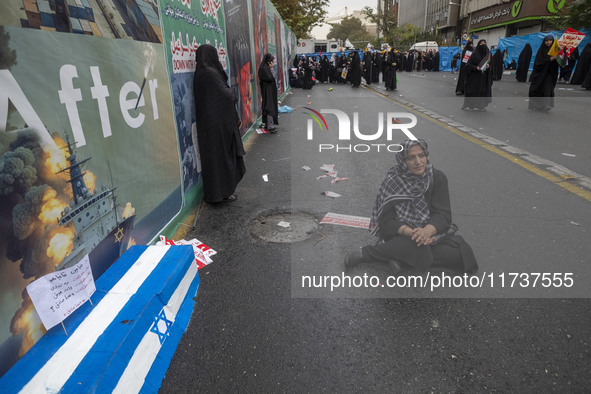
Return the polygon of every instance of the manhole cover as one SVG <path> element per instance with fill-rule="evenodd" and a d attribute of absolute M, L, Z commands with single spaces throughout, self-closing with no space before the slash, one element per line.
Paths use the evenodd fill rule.
<path fill-rule="evenodd" d="M 288 243 L 299 242 L 308 239 L 311 233 L 315 232 L 317 228 L 317 221 L 314 216 L 304 213 L 297 213 L 282 212 L 278 213 L 261 214 L 250 223 L 249 232 L 253 237 L 266 242 L 281 243 Z"/>

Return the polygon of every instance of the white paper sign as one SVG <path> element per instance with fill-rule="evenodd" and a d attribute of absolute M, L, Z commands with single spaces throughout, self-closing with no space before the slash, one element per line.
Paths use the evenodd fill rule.
<path fill-rule="evenodd" d="M 47 330 L 61 322 L 87 301 L 88 301 L 96 289 L 88 255 L 86 255 L 79 263 L 71 267 L 44 276 L 27 285 L 27 291 L 43 324 Z"/>

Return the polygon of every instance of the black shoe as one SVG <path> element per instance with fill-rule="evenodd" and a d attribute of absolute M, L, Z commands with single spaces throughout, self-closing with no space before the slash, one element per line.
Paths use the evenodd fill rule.
<path fill-rule="evenodd" d="M 266 130 L 271 133 L 275 133 L 277 132 L 277 128 L 276 127 L 272 127 Z"/>
<path fill-rule="evenodd" d="M 344 264 L 345 269 L 351 268 L 363 262 L 363 257 L 361 249 L 358 250 L 350 253 L 345 257 Z"/>

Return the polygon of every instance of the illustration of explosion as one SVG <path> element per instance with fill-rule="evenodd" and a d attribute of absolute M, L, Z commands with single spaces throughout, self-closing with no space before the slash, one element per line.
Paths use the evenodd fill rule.
<path fill-rule="evenodd" d="M 33 280 L 54 271 L 56 266 L 73 250 L 73 241 L 76 235 L 73 227 L 63 227 L 58 224 L 58 220 L 72 199 L 72 190 L 67 181 L 67 174 L 55 175 L 60 170 L 68 167 L 67 150 L 51 147 L 41 148 L 36 131 L 26 127 L 14 133 L 3 133 L 0 137 L 0 218 L 0 235 L 5 243 L 5 248 L 0 249 L 0 264 L 18 264 L 23 278 Z M 26 353 L 45 332 L 44 328 L 26 291 L 23 290 L 21 307 L 12 317 L 10 329 L 13 336 L 20 336 L 22 340 L 19 357 Z M 83 178 L 89 191 L 94 192 L 96 180 L 96 175 L 87 170 Z M 53 137 L 57 147 L 63 147 L 67 144 L 55 133 Z M 133 207 L 128 203 L 125 210 L 128 217 L 135 213 Z"/>

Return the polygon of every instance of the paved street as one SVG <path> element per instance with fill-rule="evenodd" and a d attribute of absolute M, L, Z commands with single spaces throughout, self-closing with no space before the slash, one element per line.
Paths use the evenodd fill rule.
<path fill-rule="evenodd" d="M 557 85 L 557 95 L 556 108 L 548 114 L 527 111 L 527 84 L 519 84 L 509 75 L 493 86 L 494 100 L 486 112 L 460 110 L 463 98 L 454 96 L 455 75 L 450 73 L 399 73 L 398 91 L 386 92 L 381 85 L 354 89 L 349 85 L 317 85 L 311 90 L 294 89 L 282 102 L 295 110 L 281 116 L 277 135 L 253 135 L 247 143 L 247 174 L 238 187 L 239 201 L 223 206 L 202 205 L 196 226 L 184 238 L 198 238 L 216 250 L 214 262 L 200 271 L 201 281 L 192 320 L 177 350 L 161 388 L 161 392 L 483 392 L 589 392 L 591 388 L 589 341 L 591 337 L 589 234 L 591 223 L 591 198 L 585 186 L 591 176 L 591 146 L 585 115 L 591 101 L 591 92 L 569 85 Z M 376 240 L 364 229 L 318 223 L 328 212 L 369 218 L 378 187 L 394 159 L 386 147 L 400 142 L 405 135 L 394 129 L 391 142 L 386 139 L 386 120 L 383 135 L 376 141 L 338 139 L 339 124 L 335 115 L 320 110 L 342 110 L 350 119 L 353 130 L 357 111 L 359 131 L 366 136 L 377 132 L 379 115 L 391 112 L 413 114 L 419 123 L 409 131 L 429 142 L 432 164 L 446 173 L 449 181 L 454 221 L 473 248 L 480 265 L 479 280 L 493 278 L 478 288 L 392 288 L 384 285 L 390 272 L 379 266 L 359 267 L 346 275 L 377 277 L 378 286 L 343 287 L 324 287 L 304 286 L 303 277 L 342 278 L 344 255 Z M 573 273 L 573 286 L 508 283 L 509 273 Z M 308 139 L 309 108 L 323 113 L 328 128 L 313 123 L 313 139 Z M 332 163 L 339 176 L 348 179 L 333 183 L 319 167 Z M 291 223 L 291 232 L 277 225 L 278 217 Z M 303 241 L 278 242 L 303 233 Z M 327 190 L 340 195 L 334 199 L 323 194 Z"/>

